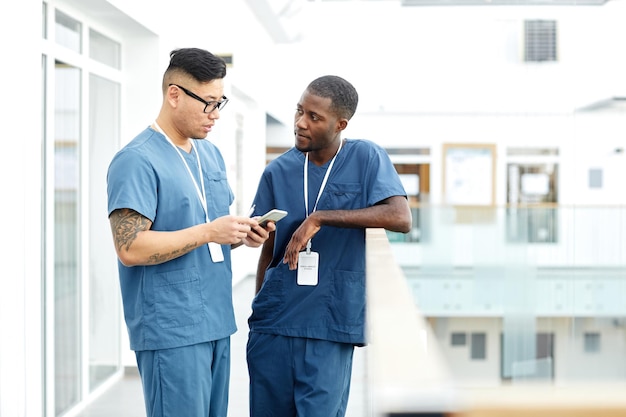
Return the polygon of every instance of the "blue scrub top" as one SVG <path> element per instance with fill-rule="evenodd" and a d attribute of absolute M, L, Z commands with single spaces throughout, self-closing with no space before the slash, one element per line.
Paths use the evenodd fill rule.
<path fill-rule="evenodd" d="M 131 349 L 138 351 L 164 349 L 221 339 L 233 334 L 236 330 L 232 299 L 232 279 L 230 245 L 222 245 L 225 261 L 213 264 L 207 245 L 202 245 L 189 253 L 173 260 L 157 265 L 127 267 L 118 261 L 120 282 L 125 318 L 129 334 Z M 186 167 L 173 147 L 162 134 L 148 127 L 114 156 L 110 165 L 107 178 L 109 215 L 116 209 L 128 208 L 136 211 L 152 221 L 152 231 L 174 231 L 206 222 L 204 211 Z M 225 164 L 218 148 L 207 140 L 194 140 L 195 148 L 200 155 L 210 219 L 229 214 L 229 207 L 235 199 L 227 181 Z M 196 154 L 181 151 L 199 186 Z"/>
<path fill-rule="evenodd" d="M 265 275 L 263 286 L 254 299 L 249 323 L 251 331 L 289 336 L 312 338 L 361 345 L 365 345 L 365 230 L 325 226 L 312 238 L 312 250 L 319 253 L 319 282 L 317 286 L 299 286 L 296 282 L 296 271 L 290 271 L 287 265 L 282 263 L 285 248 L 293 233 L 306 217 L 304 199 L 303 175 L 305 155 L 293 147 L 269 164 L 262 175 L 255 199 L 255 216 L 274 208 L 286 210 L 289 214 L 277 223 L 273 259 Z M 338 154 L 316 210 L 351 210 L 369 207 L 391 196 L 407 196 L 402 183 L 386 151 L 375 143 L 365 140 L 347 140 Z M 330 162 L 320 167 L 308 162 L 308 191 L 309 211 L 313 209 L 322 181 Z"/>

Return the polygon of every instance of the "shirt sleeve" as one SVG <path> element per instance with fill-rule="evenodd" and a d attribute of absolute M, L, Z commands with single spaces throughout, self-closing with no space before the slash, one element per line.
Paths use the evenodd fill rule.
<path fill-rule="evenodd" d="M 108 211 L 109 215 L 115 210 L 124 208 L 131 209 L 139 213 L 154 222 L 156 214 L 157 196 L 157 181 L 152 167 L 148 160 L 137 153 L 132 151 L 127 150 L 121 152 L 116 155 L 110 164 L 107 177 Z"/>
<path fill-rule="evenodd" d="M 382 147 L 373 144 L 370 153 L 369 168 L 367 173 L 368 193 L 367 202 L 368 206 L 373 206 L 381 201 L 393 196 L 406 196 L 406 192 L 397 172 L 391 160 L 386 152 Z"/>

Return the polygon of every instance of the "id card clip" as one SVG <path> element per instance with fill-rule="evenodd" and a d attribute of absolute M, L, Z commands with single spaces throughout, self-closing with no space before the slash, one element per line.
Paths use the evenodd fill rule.
<path fill-rule="evenodd" d="M 311 240 L 307 244 L 306 251 L 299 252 L 297 275 L 297 284 L 304 286 L 314 286 L 318 285 L 319 255 L 317 252 L 311 251 Z"/>

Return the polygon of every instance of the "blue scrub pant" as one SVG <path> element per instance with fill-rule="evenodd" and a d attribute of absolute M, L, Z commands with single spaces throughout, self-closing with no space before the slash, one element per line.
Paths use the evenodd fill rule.
<path fill-rule="evenodd" d="M 230 370 L 230 338 L 225 338 L 220 340 L 176 348 L 136 352 L 137 362 L 142 381 L 147 417 L 226 417 L 228 402 Z"/>
<path fill-rule="evenodd" d="M 354 345 L 313 339 L 289 337 L 250 332 L 247 348 L 247 357 L 250 382 L 250 417 L 341 417 L 345 415 L 349 395 Z"/>

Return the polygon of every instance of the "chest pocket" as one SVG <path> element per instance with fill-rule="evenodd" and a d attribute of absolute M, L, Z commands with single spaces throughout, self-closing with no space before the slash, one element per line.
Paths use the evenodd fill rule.
<path fill-rule="evenodd" d="M 323 193 L 323 203 L 320 201 L 320 208 L 330 210 L 337 209 L 344 210 L 362 208 L 364 207 L 362 200 L 362 185 L 359 183 L 328 183 Z"/>
<path fill-rule="evenodd" d="M 227 180 L 226 173 L 222 171 L 205 172 L 205 186 L 207 190 L 207 204 L 209 207 L 209 213 L 212 217 L 212 219 L 229 214 L 229 208 L 233 200 L 233 197 Z"/>

